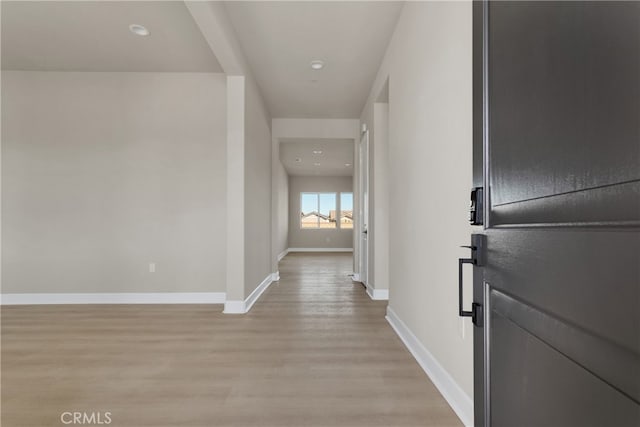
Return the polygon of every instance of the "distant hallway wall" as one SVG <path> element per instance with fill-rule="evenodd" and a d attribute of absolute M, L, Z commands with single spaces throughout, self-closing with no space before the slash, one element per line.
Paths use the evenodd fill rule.
<path fill-rule="evenodd" d="M 353 192 L 353 178 L 349 176 L 345 177 L 313 176 L 290 176 L 289 181 L 289 248 L 353 248 L 353 229 L 308 229 L 304 230 L 300 228 L 300 193 L 305 192 L 316 192 L 335 193 L 339 203 L 339 192 Z"/>

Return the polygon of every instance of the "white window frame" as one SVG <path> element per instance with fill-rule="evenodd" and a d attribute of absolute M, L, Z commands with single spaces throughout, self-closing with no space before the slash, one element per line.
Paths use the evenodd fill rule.
<path fill-rule="evenodd" d="M 353 191 L 345 191 L 343 192 L 339 192 L 338 194 L 338 198 L 337 203 L 339 208 L 337 212 L 338 216 L 337 220 L 338 228 L 344 230 L 353 230 L 354 228 L 353 213 L 353 199 L 354 195 Z M 351 195 L 352 213 L 352 226 L 348 228 L 343 228 L 341 223 L 342 213 L 342 195 L 344 194 L 349 194 Z"/>

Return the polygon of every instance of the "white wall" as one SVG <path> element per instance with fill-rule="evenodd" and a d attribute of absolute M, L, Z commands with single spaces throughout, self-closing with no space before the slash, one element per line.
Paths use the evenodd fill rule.
<path fill-rule="evenodd" d="M 245 76 L 227 76 L 226 110 L 227 120 L 227 133 L 226 137 L 227 155 L 226 161 L 227 171 L 226 182 L 227 186 L 226 199 L 227 214 L 226 233 L 226 295 L 227 301 L 243 301 L 245 297 L 245 215 L 245 151 Z M 229 306 L 225 303 L 225 312 L 229 312 Z"/>
<path fill-rule="evenodd" d="M 339 210 L 339 192 L 353 192 L 353 178 L 349 176 L 345 177 L 323 176 L 290 176 L 289 197 L 289 248 L 353 248 L 353 229 L 318 229 L 314 230 L 300 229 L 300 193 L 305 192 L 330 192 L 335 193 Z"/>
<path fill-rule="evenodd" d="M 279 267 L 279 260 L 285 255 L 288 248 L 289 218 L 289 176 L 280 159 L 280 144 L 274 133 L 272 120 L 272 141 L 271 145 L 272 155 L 272 190 L 271 194 L 272 206 L 272 242 L 271 261 L 272 271 L 277 274 Z"/>
<path fill-rule="evenodd" d="M 228 89 L 226 99 L 228 120 L 227 125 L 227 143 L 228 159 L 227 190 L 228 218 L 226 232 L 227 238 L 227 267 L 228 271 L 226 313 L 244 313 L 247 308 L 244 301 L 255 289 L 275 272 L 272 260 L 273 209 L 272 200 L 272 157 L 271 118 L 253 77 L 223 2 L 201 2 L 189 1 L 185 4 L 227 76 Z"/>
<path fill-rule="evenodd" d="M 470 2 L 409 2 L 405 6 L 364 110 L 362 120 L 368 121 L 376 98 L 389 78 L 389 180 L 389 247 L 390 307 L 445 370 L 470 398 L 473 386 L 471 322 L 465 318 L 466 337 L 461 336 L 461 322 L 457 314 L 457 258 L 469 255 L 460 245 L 469 244 L 469 227 L 467 221 L 469 192 L 471 184 L 472 154 L 472 15 Z"/>
<path fill-rule="evenodd" d="M 179 73 L 110 73 L 22 72 L 2 71 L 2 199 L 3 245 L 2 272 L 4 293 L 187 292 L 225 292 L 226 150 L 225 76 L 221 74 Z M 149 273 L 149 262 L 156 262 L 156 273 Z"/>
<path fill-rule="evenodd" d="M 355 119 L 303 119 L 281 118 L 275 118 L 272 120 L 273 138 L 304 138 L 327 139 L 357 139 L 359 136 L 359 120 Z"/>
<path fill-rule="evenodd" d="M 271 119 L 264 105 L 256 85 L 252 78 L 247 78 L 245 88 L 245 112 L 245 211 L 244 215 L 245 221 L 245 299 L 268 276 L 272 273 L 271 257 L 272 245 L 271 241 L 272 213 L 271 198 L 272 194 Z"/>
<path fill-rule="evenodd" d="M 277 197 L 273 201 L 276 206 L 275 215 L 276 224 L 274 240 L 274 252 L 278 257 L 288 249 L 289 219 L 289 177 L 280 160 L 275 161 L 276 167 L 274 171 L 274 177 L 276 188 Z"/>

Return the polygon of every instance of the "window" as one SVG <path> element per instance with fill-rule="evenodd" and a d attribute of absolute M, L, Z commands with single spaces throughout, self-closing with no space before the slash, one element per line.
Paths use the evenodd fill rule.
<path fill-rule="evenodd" d="M 301 193 L 300 227 L 303 229 L 333 229 L 337 228 L 336 213 L 336 193 Z"/>
<path fill-rule="evenodd" d="M 339 193 L 339 205 L 337 205 L 337 193 L 306 193 L 301 193 L 300 226 L 301 229 L 353 229 L 353 192 Z"/>
<path fill-rule="evenodd" d="M 353 229 L 353 193 L 340 193 L 340 214 L 339 227 L 343 229 Z"/>

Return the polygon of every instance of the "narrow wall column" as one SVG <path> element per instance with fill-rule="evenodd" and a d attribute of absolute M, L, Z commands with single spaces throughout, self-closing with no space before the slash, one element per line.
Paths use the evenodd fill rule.
<path fill-rule="evenodd" d="M 372 164 L 373 190 L 370 199 L 373 203 L 369 211 L 374 213 L 371 223 L 373 227 L 373 276 L 374 280 L 372 284 L 376 291 L 389 289 L 389 274 L 388 270 L 389 248 L 389 221 L 388 216 L 389 212 L 388 191 L 388 127 L 389 103 L 375 102 L 373 108 L 374 123 L 373 160 Z"/>
<path fill-rule="evenodd" d="M 245 257 L 244 248 L 244 203 L 245 125 L 245 76 L 227 76 L 227 231 L 226 235 L 227 241 L 227 300 L 224 313 L 233 313 L 244 312 L 244 261 Z"/>
<path fill-rule="evenodd" d="M 279 219 L 279 208 L 280 198 L 278 182 L 278 171 L 280 160 L 280 144 L 278 139 L 272 136 L 272 236 L 271 259 L 271 271 L 273 272 L 275 280 L 279 280 L 278 261 L 278 257 L 281 250 L 278 243 L 279 231 L 278 221 Z"/>

